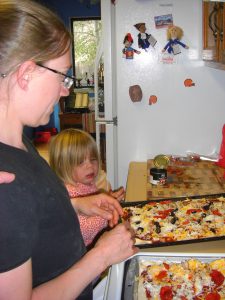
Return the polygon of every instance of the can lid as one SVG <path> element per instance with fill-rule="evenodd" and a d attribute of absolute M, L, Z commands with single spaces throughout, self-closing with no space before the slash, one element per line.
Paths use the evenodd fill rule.
<path fill-rule="evenodd" d="M 166 168 L 168 165 L 170 160 L 168 156 L 161 154 L 156 156 L 155 157 L 153 161 L 154 165 L 158 168 Z"/>

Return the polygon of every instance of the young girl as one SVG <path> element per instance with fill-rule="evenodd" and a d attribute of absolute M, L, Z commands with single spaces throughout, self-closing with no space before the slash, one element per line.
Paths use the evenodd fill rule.
<path fill-rule="evenodd" d="M 65 184 L 69 193 L 70 198 L 73 198 L 97 193 L 98 189 L 96 184 L 100 174 L 100 158 L 95 140 L 87 132 L 80 130 L 71 128 L 62 131 L 56 136 L 55 136 L 51 142 L 49 152 L 50 152 L 49 159 L 50 165 L 57 175 Z M 78 214 L 82 234 L 86 246 L 90 246 L 95 238 L 103 229 L 107 227 L 108 223 L 105 219 L 95 216 L 88 217 L 80 214 Z M 120 188 L 118 191 L 109 193 L 120 201 L 124 196 L 124 189 Z"/>

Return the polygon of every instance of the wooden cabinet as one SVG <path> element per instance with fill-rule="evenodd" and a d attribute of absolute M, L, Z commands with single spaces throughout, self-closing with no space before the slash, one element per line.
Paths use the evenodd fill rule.
<path fill-rule="evenodd" d="M 224 37 L 225 21 L 225 3 L 217 1 L 203 1 L 203 58 L 208 66 L 214 67 L 216 68 L 225 69 L 225 41 Z"/>
<path fill-rule="evenodd" d="M 78 128 L 83 129 L 82 120 L 82 114 L 76 113 L 61 113 L 59 114 L 60 126 L 60 130 L 62 130 L 68 128 Z"/>

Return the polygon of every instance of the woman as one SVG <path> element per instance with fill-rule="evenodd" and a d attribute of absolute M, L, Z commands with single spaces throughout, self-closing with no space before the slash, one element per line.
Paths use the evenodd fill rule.
<path fill-rule="evenodd" d="M 91 215 L 98 215 L 109 220 L 109 225 L 114 226 L 122 212 L 119 202 L 107 195 L 101 194 L 90 197 L 84 197 L 82 202 L 77 197 L 70 201 L 65 187 L 46 163 L 23 135 L 23 129 L 24 125 L 33 127 L 47 124 L 54 107 L 61 96 L 67 96 L 73 79 L 66 74 L 71 65 L 70 58 L 70 36 L 63 24 L 53 13 L 32 0 L 0 0 L 0 21 L 1 27 L 0 42 L 0 170 L 15 174 L 15 178 L 10 184 L 0 184 L 0 300 L 55 299 L 92 299 L 92 287 L 91 283 L 105 268 L 126 258 L 135 253 L 137 249 L 133 247 L 133 241 L 129 226 L 120 224 L 99 239 L 94 248 L 87 253 L 81 236 L 78 219 L 75 212 Z"/>

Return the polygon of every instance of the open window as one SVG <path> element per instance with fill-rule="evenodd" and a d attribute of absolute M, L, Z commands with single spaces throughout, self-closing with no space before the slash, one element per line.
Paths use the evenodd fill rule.
<path fill-rule="evenodd" d="M 88 88 L 94 87 L 94 63 L 97 49 L 101 35 L 101 21 L 100 17 L 94 17 L 80 18 L 72 17 L 71 20 L 71 27 L 73 39 L 72 51 L 73 57 L 73 73 L 76 79 L 74 88 Z"/>

